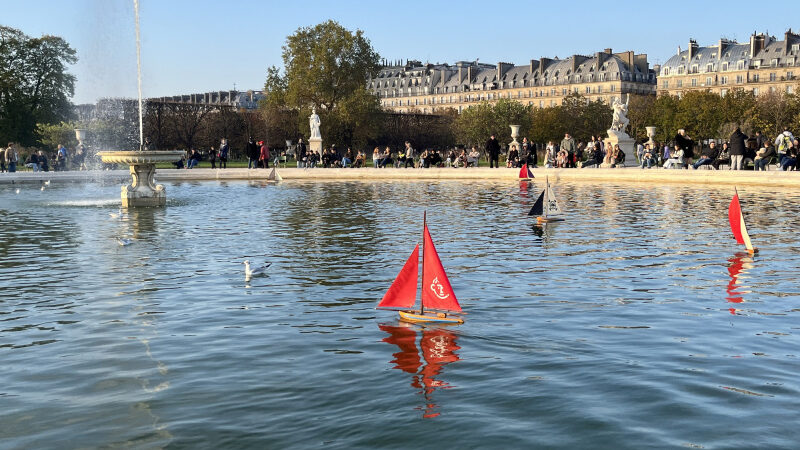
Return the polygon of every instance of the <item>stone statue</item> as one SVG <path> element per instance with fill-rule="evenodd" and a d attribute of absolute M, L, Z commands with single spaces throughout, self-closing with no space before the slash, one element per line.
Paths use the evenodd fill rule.
<path fill-rule="evenodd" d="M 620 99 L 615 99 L 615 100 L 612 106 L 613 110 L 613 115 L 611 129 L 625 134 L 625 129 L 629 123 L 629 120 L 626 115 L 628 111 L 628 104 L 630 96 L 629 95 L 625 103 L 622 103 Z"/>
<path fill-rule="evenodd" d="M 321 122 L 319 117 L 316 113 L 316 109 L 312 107 L 312 113 L 309 117 L 310 133 L 310 139 L 320 139 L 321 141 L 320 124 Z"/>

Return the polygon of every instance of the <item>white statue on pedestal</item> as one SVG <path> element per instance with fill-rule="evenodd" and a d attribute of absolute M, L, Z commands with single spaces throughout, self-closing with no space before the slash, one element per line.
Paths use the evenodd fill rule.
<path fill-rule="evenodd" d="M 316 113 L 316 109 L 312 107 L 312 113 L 309 117 L 310 131 L 310 139 L 321 139 L 320 126 L 320 122 L 321 124 L 320 118 Z"/>
<path fill-rule="evenodd" d="M 629 123 L 629 120 L 626 115 L 628 111 L 628 103 L 630 98 L 629 95 L 625 103 L 622 103 L 620 99 L 615 99 L 615 100 L 612 106 L 613 110 L 613 115 L 611 129 L 625 134 L 625 129 Z"/>

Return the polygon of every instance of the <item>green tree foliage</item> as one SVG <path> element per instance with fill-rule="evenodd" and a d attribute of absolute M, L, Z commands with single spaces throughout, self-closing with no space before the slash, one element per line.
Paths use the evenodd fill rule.
<path fill-rule="evenodd" d="M 456 119 L 454 124 L 456 137 L 458 142 L 465 145 L 477 145 L 482 146 L 491 135 L 495 135 L 500 142 L 506 141 L 511 132 L 510 125 L 520 125 L 520 136 L 527 136 L 531 130 L 531 107 L 510 99 L 501 99 L 494 103 L 484 101 L 463 111 Z"/>
<path fill-rule="evenodd" d="M 0 142 L 15 141 L 27 146 L 34 145 L 38 136 L 37 131 L 37 123 L 47 124 L 58 123 L 71 117 L 71 104 L 69 99 L 74 93 L 75 76 L 67 73 L 67 66 L 77 62 L 76 52 L 60 37 L 45 35 L 39 38 L 31 38 L 15 28 L 0 26 Z"/>
<path fill-rule="evenodd" d="M 558 142 L 568 133 L 579 140 L 586 140 L 593 136 L 604 135 L 611 124 L 612 112 L 610 106 L 601 101 L 587 101 L 582 95 L 574 93 L 566 97 L 561 105 L 537 109 L 533 109 L 531 117 L 532 122 L 531 132 L 534 142 L 545 143 L 552 140 Z"/>
<path fill-rule="evenodd" d="M 308 118 L 312 108 L 316 108 L 322 122 L 321 133 L 326 143 L 337 143 L 343 145 L 364 144 L 378 135 L 380 128 L 379 116 L 380 106 L 378 99 L 366 90 L 367 79 L 377 74 L 379 67 L 379 57 L 361 30 L 351 32 L 334 21 L 330 20 L 312 27 L 301 28 L 288 37 L 283 49 L 284 74 L 276 67 L 269 68 L 265 84 L 266 99 L 262 102 L 261 107 L 270 130 L 280 130 L 284 123 L 280 118 L 280 114 L 293 112 L 297 125 L 295 132 L 305 136 L 309 134 Z M 298 135 L 289 135 L 284 137 L 291 140 Z"/>

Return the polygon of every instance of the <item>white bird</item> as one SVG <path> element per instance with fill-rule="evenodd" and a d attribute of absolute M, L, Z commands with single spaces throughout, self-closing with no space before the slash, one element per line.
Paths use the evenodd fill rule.
<path fill-rule="evenodd" d="M 127 246 L 132 244 L 133 242 L 133 240 L 132 239 L 124 238 L 118 238 L 117 241 L 120 246 Z"/>
<path fill-rule="evenodd" d="M 51 180 L 48 180 L 43 183 L 47 186 L 49 186 L 51 182 L 49 181 Z"/>
<path fill-rule="evenodd" d="M 21 193 L 20 192 L 20 190 L 18 187 L 15 192 L 17 194 Z"/>
<path fill-rule="evenodd" d="M 118 213 L 109 213 L 110 217 L 113 219 L 118 219 L 116 218 L 123 219 L 127 217 L 127 216 L 128 215 L 121 211 Z"/>
<path fill-rule="evenodd" d="M 252 268 L 251 267 L 249 259 L 242 262 L 245 266 L 245 277 L 249 279 L 250 277 L 264 274 L 266 271 L 266 269 L 270 267 L 272 263 L 268 263 L 263 266 Z"/>
<path fill-rule="evenodd" d="M 41 191 L 44 191 L 45 190 L 45 186 L 41 186 Z"/>

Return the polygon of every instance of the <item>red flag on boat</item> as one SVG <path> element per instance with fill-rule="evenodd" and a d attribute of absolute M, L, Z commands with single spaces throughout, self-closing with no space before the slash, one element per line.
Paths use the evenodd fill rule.
<path fill-rule="evenodd" d="M 519 178 L 521 179 L 525 179 L 534 178 L 532 171 L 528 168 L 527 164 L 523 164 L 523 165 L 519 173 Z"/>
<path fill-rule="evenodd" d="M 377 308 L 409 308 L 413 306 L 415 302 L 418 279 L 419 263 L 419 245 L 417 245 L 399 273 L 395 280 L 383 297 Z"/>
<path fill-rule="evenodd" d="M 432 240 L 427 225 L 424 225 L 424 238 L 423 247 L 424 257 L 423 276 L 424 284 L 422 287 L 421 301 L 426 309 L 457 311 L 462 311 L 453 291 Z"/>

